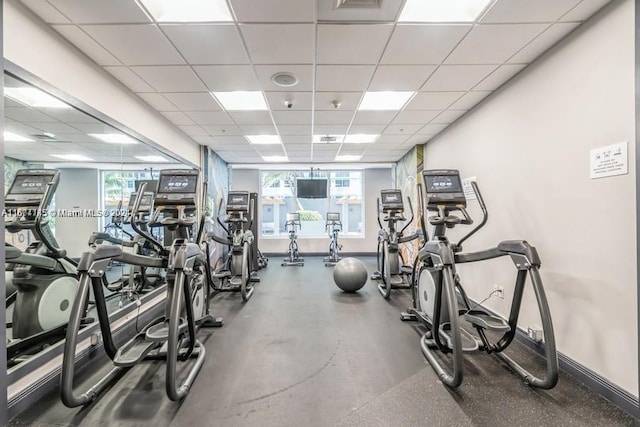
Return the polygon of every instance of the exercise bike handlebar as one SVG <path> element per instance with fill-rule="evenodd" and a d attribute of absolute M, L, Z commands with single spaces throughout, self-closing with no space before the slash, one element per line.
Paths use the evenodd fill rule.
<path fill-rule="evenodd" d="M 159 249 L 160 253 L 164 253 L 166 250 L 164 246 L 150 234 L 142 230 L 138 226 L 137 221 L 131 221 L 130 225 L 136 233 L 144 238 L 151 243 L 151 244 Z M 131 214 L 133 218 L 137 215 L 142 198 L 144 194 L 147 184 L 146 182 L 142 182 L 139 187 L 137 191 L 136 197 L 133 205 Z"/>

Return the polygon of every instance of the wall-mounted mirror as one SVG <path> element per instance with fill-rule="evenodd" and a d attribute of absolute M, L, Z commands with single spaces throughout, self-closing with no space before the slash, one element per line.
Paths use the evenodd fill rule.
<path fill-rule="evenodd" d="M 66 327 L 77 287 L 76 270 L 78 258 L 93 244 L 121 245 L 125 251 L 144 254 L 154 250 L 132 230 L 132 221 L 143 229 L 151 214 L 150 195 L 144 198 L 137 212 L 132 212 L 131 207 L 139 182 L 148 182 L 147 190 L 153 190 L 159 171 L 165 168 L 192 168 L 106 123 L 108 119 L 86 113 L 43 89 L 43 83 L 31 84 L 29 78 L 8 73 L 4 75 L 5 97 L 4 137 L 5 145 L 5 246 L 7 250 L 7 262 L 5 267 L 7 315 L 7 353 L 9 381 L 9 406 L 15 405 L 27 385 L 41 381 L 43 367 L 47 365 L 52 372 L 59 368 Z M 164 290 L 165 279 L 162 271 L 137 268 L 112 262 L 107 271 L 104 289 L 108 310 L 114 321 L 122 323 L 122 314 L 134 309 L 146 300 L 157 300 Z M 91 295 L 83 323 L 85 330 L 95 326 L 96 315 Z M 161 229 L 146 230 L 161 240 Z M 28 377 L 31 381 L 18 381 Z"/>

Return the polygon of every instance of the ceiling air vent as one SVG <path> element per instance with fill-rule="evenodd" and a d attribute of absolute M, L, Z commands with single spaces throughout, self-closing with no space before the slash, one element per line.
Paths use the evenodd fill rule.
<path fill-rule="evenodd" d="M 382 0 L 336 0 L 336 9 L 353 8 L 380 8 Z"/>
<path fill-rule="evenodd" d="M 320 138 L 320 142 L 323 143 L 334 143 L 337 141 L 337 137 L 333 136 L 323 136 Z"/>

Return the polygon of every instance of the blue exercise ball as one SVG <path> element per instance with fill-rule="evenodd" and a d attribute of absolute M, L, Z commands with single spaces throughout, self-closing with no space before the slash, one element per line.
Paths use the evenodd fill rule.
<path fill-rule="evenodd" d="M 337 286 L 345 292 L 351 293 L 360 290 L 366 283 L 368 279 L 368 272 L 364 264 L 359 260 L 355 258 L 344 258 L 335 265 L 333 271 L 333 278 Z"/>

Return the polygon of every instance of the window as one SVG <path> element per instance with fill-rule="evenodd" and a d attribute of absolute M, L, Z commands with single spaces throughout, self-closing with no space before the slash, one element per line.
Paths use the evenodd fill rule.
<path fill-rule="evenodd" d="M 102 172 L 101 190 L 102 198 L 102 209 L 110 211 L 117 209 L 120 202 L 122 202 L 122 209 L 126 209 L 128 204 L 130 195 L 136 191 L 135 184 L 135 180 L 158 179 L 160 173 L 147 171 L 112 171 L 106 170 Z M 112 217 L 103 218 L 104 222 L 101 226 L 104 227 L 112 221 Z"/>
<path fill-rule="evenodd" d="M 300 237 L 326 237 L 325 222 L 327 212 L 340 212 L 343 225 L 343 235 L 360 235 L 364 234 L 363 219 L 363 192 L 362 171 L 261 171 L 261 235 L 266 236 L 285 236 L 289 233 L 285 228 L 287 212 L 300 212 L 302 228 L 297 232 Z M 297 179 L 323 179 L 328 181 L 328 198 L 296 198 L 296 183 Z"/>

